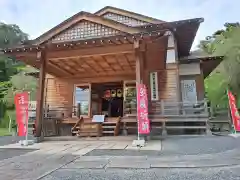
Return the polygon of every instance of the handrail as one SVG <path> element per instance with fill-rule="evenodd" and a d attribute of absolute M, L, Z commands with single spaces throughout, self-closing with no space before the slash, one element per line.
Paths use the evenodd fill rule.
<path fill-rule="evenodd" d="M 170 101 L 163 100 L 159 101 L 150 101 L 149 103 L 148 110 L 150 115 L 160 115 L 164 116 L 179 115 L 203 115 L 205 116 L 209 114 L 209 108 L 207 105 L 207 101 L 204 100 L 195 102 L 184 102 Z M 137 110 L 137 106 L 136 102 L 124 102 L 124 115 L 135 114 L 136 114 Z"/>

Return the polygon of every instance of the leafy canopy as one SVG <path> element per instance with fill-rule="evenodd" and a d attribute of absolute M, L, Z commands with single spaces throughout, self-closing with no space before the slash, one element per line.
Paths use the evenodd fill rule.
<path fill-rule="evenodd" d="M 216 31 L 212 36 L 208 36 L 205 40 L 201 41 L 199 46 L 203 51 L 215 56 L 224 56 L 224 60 L 220 64 L 205 81 L 206 90 L 209 98 L 213 104 L 218 105 L 223 105 L 223 104 L 227 105 L 227 98 L 226 89 L 231 89 L 237 96 L 240 95 L 240 36 L 240 23 L 227 23 L 223 26 L 226 28 Z"/>

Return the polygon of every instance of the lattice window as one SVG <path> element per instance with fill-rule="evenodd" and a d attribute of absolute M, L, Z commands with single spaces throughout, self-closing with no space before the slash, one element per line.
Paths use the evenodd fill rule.
<path fill-rule="evenodd" d="M 71 41 L 83 39 L 89 39 L 93 38 L 111 36 L 116 35 L 120 33 L 121 32 L 117 30 L 100 24 L 94 23 L 87 21 L 82 21 L 80 22 L 71 28 L 53 38 L 52 40 L 53 42 L 66 41 Z"/>
<path fill-rule="evenodd" d="M 150 24 L 147 22 L 146 22 L 139 20 L 126 16 L 121 15 L 113 13 L 107 13 L 103 15 L 103 17 L 109 19 L 119 22 L 123 24 L 125 24 L 129 26 L 138 26 Z"/>

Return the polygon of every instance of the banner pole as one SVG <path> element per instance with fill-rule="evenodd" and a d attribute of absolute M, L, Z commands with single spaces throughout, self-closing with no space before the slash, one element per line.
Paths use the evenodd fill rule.
<path fill-rule="evenodd" d="M 27 111 L 29 107 L 30 96 L 30 92 L 28 92 L 28 97 L 27 108 L 25 110 L 25 119 L 26 131 L 25 142 L 26 140 L 26 145 L 28 145 L 28 128 L 29 114 L 27 117 L 26 115 L 28 112 Z"/>
<path fill-rule="evenodd" d="M 138 132 L 137 137 L 138 135 L 137 140 L 140 140 L 139 127 L 139 123 L 138 110 L 138 102 L 139 104 L 138 100 L 137 98 L 137 120 Z M 136 83 L 136 88 L 137 96 L 139 92 L 138 91 L 138 87 L 139 83 L 137 82 L 136 81 L 137 85 Z"/>

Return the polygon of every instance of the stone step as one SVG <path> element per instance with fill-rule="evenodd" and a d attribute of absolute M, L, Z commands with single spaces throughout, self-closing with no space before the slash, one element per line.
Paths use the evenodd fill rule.
<path fill-rule="evenodd" d="M 114 134 L 114 131 L 103 131 L 104 134 Z"/>

